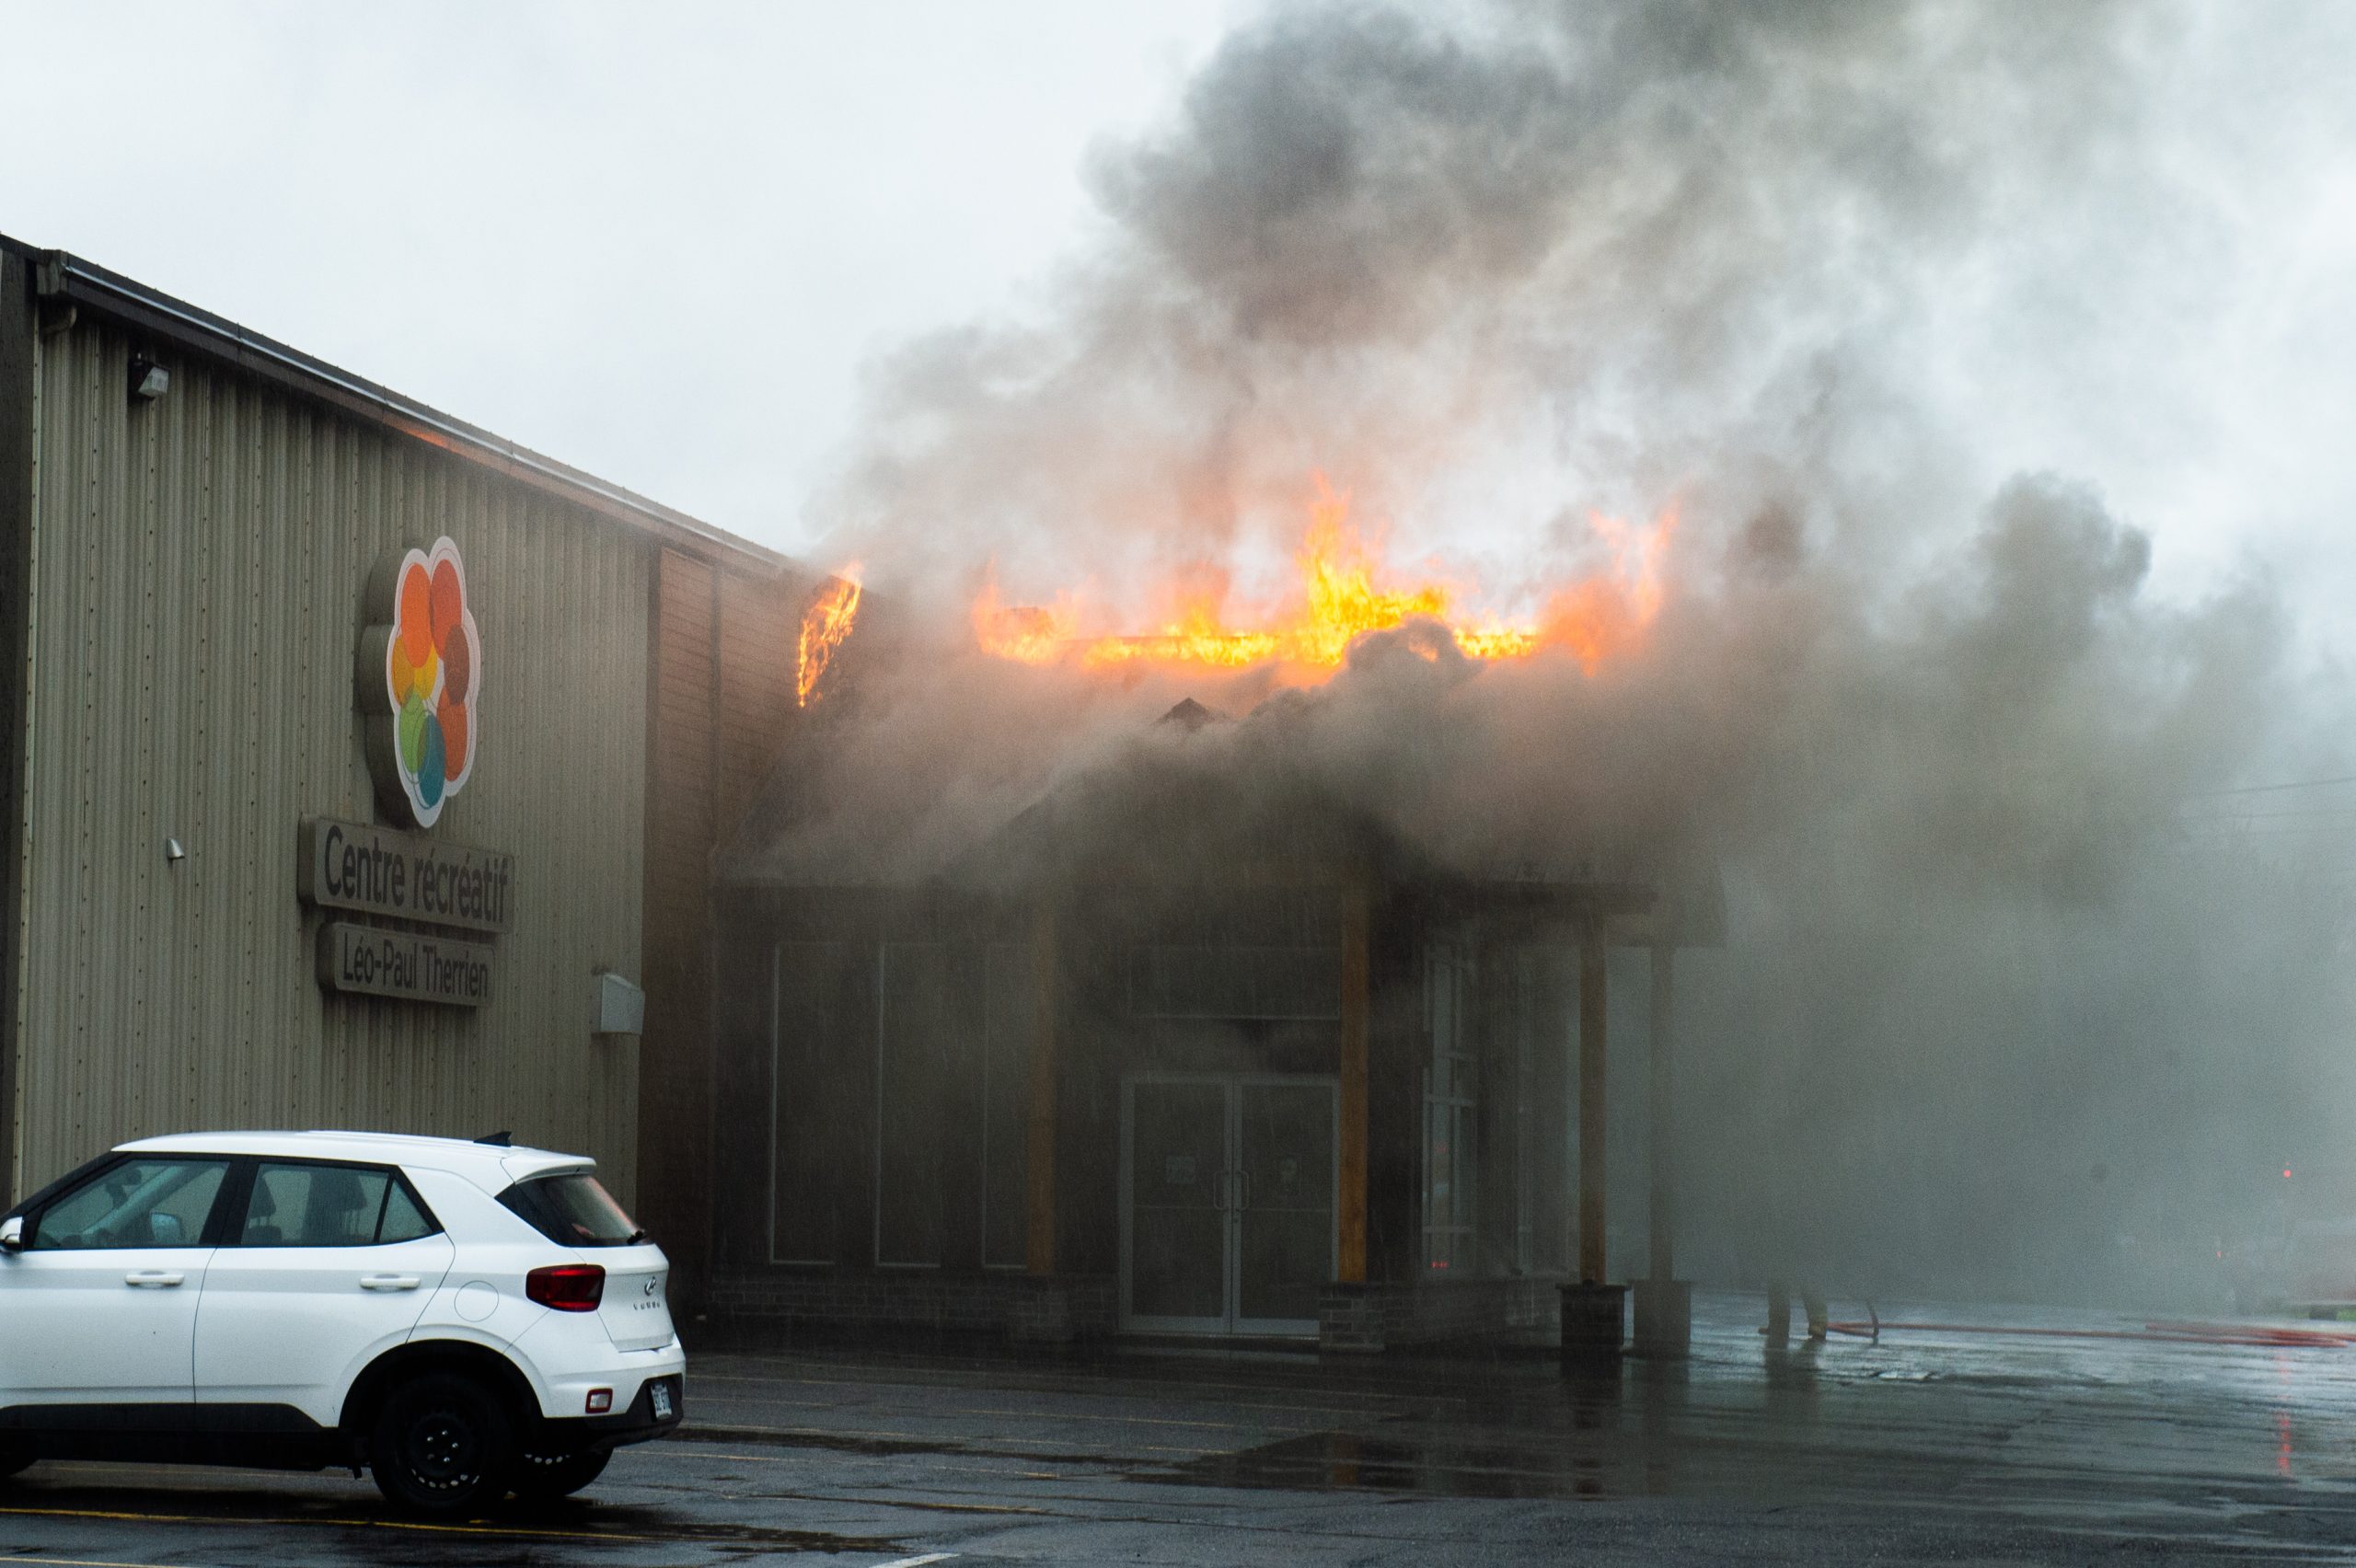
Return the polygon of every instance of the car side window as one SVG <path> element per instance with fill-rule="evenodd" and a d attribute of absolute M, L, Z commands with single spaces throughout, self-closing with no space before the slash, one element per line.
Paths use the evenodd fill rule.
<path fill-rule="evenodd" d="M 202 1244 L 208 1219 L 230 1167 L 227 1160 L 162 1158 L 135 1159 L 112 1165 L 44 1206 L 28 1247 L 31 1250 L 192 1248 Z"/>
<path fill-rule="evenodd" d="M 440 1226 L 424 1214 L 401 1183 L 396 1182 L 390 1189 L 377 1235 L 378 1243 L 385 1244 L 418 1239 L 437 1233 Z"/>
<path fill-rule="evenodd" d="M 237 1244 L 246 1247 L 354 1247 L 420 1239 L 436 1229 L 387 1170 L 302 1162 L 264 1161 L 257 1166 Z"/>

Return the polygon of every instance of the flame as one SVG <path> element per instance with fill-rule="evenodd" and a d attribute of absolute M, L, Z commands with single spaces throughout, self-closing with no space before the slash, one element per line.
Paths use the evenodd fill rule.
<path fill-rule="evenodd" d="M 803 612 L 799 632 L 796 680 L 797 706 L 807 709 L 821 698 L 820 684 L 836 653 L 852 631 L 862 594 L 860 565 L 854 562 L 838 572 Z"/>
<path fill-rule="evenodd" d="M 1552 596 L 1539 618 L 1528 625 L 1456 614 L 1452 589 L 1439 582 L 1389 588 L 1349 520 L 1349 499 L 1317 473 L 1308 525 L 1295 559 L 1300 593 L 1294 609 L 1249 629 L 1228 625 L 1221 615 L 1225 583 L 1175 589 L 1176 609 L 1158 630 L 1141 635 L 1082 636 L 1080 608 L 1068 594 L 1048 605 L 1006 605 L 991 582 L 976 601 L 972 620 L 979 647 L 997 657 L 1039 665 L 1070 659 L 1090 669 L 1141 664 L 1183 664 L 1233 670 L 1272 664 L 1291 667 L 1312 680 L 1339 668 L 1357 638 L 1420 618 L 1438 621 L 1461 653 L 1480 662 L 1525 658 L 1551 649 L 1568 653 L 1591 674 L 1607 659 L 1635 645 L 1655 618 L 1662 602 L 1661 562 L 1676 521 L 1673 512 L 1643 527 L 1597 514 L 1589 525 L 1613 559 L 1610 571 L 1571 584 Z"/>

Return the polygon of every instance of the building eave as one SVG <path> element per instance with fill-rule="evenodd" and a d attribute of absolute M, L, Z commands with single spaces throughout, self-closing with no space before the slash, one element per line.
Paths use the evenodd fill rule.
<path fill-rule="evenodd" d="M 32 267 L 39 299 L 112 322 L 424 444 L 653 535 L 666 544 L 762 575 L 803 570 L 792 559 L 440 410 L 210 312 L 60 249 L 42 250 L 0 235 L 0 247 L 24 256 Z"/>

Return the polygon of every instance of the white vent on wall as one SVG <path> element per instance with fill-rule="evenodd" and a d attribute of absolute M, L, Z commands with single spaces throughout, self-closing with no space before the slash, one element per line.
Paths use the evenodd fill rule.
<path fill-rule="evenodd" d="M 639 1036 L 644 1032 L 645 996 L 641 988 L 619 974 L 600 971 L 594 975 L 593 1032 L 596 1034 Z"/>

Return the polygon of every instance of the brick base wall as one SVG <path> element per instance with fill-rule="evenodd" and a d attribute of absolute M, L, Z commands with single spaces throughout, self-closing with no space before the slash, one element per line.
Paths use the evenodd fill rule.
<path fill-rule="evenodd" d="M 859 1274 L 733 1269 L 714 1278 L 707 1303 L 710 1316 L 737 1333 L 771 1329 L 820 1331 L 835 1336 L 892 1335 L 913 1332 L 1036 1343 L 1064 1343 L 1112 1334 L 1117 1320 L 1117 1284 L 1111 1276 L 949 1274 L 916 1271 Z"/>
<path fill-rule="evenodd" d="M 1345 1353 L 1378 1353 L 1394 1346 L 1487 1337 L 1524 1330 L 1554 1332 L 1560 1320 L 1560 1280 L 1528 1277 L 1489 1280 L 1330 1284 L 1320 1293 L 1320 1351 Z"/>
<path fill-rule="evenodd" d="M 840 1339 L 915 1334 L 1056 1345 L 1110 1336 L 1117 1328 L 1118 1283 L 1110 1275 L 956 1274 L 918 1271 L 858 1274 L 739 1269 L 721 1272 L 712 1281 L 707 1306 L 711 1320 L 734 1337 L 772 1338 L 805 1334 Z M 1395 1346 L 1484 1338 L 1521 1331 L 1554 1332 L 1559 1324 L 1561 1281 L 1549 1277 L 1393 1284 L 1329 1284 L 1320 1293 L 1319 1349 L 1337 1353 L 1378 1353 Z"/>

